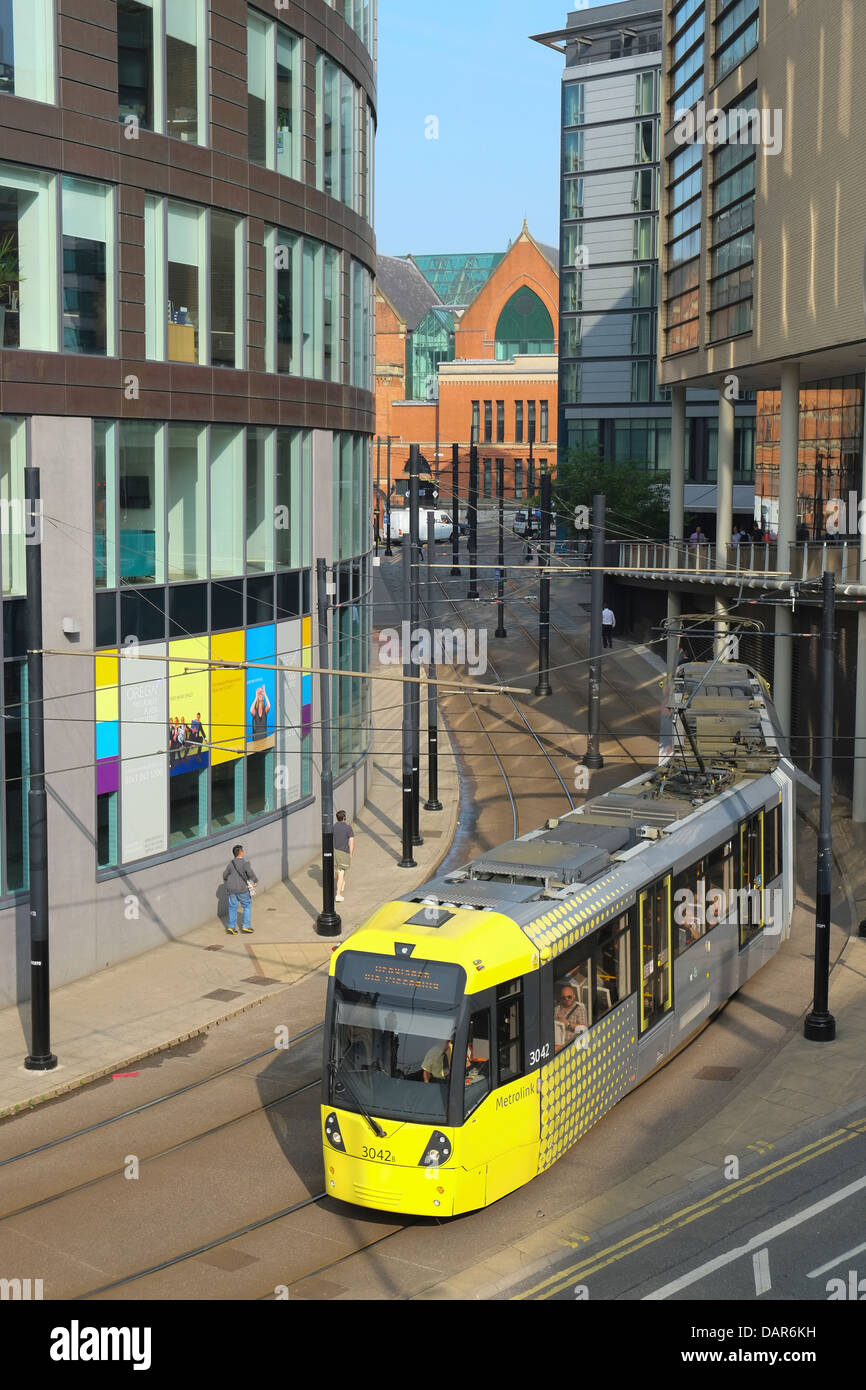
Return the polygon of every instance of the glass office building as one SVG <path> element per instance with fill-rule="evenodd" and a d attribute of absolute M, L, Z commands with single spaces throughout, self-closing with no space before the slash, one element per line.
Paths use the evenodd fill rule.
<path fill-rule="evenodd" d="M 559 406 L 559 446 L 561 453 L 580 447 L 596 447 L 606 463 L 637 461 L 652 471 L 670 468 L 671 429 L 669 392 L 658 385 L 657 341 L 659 304 L 662 36 L 662 7 L 643 0 L 622 0 L 570 13 L 566 29 L 536 37 L 563 54 L 561 154 L 561 314 Z M 716 394 L 691 390 L 687 406 L 687 504 L 701 511 L 714 509 L 717 447 Z M 746 399 L 736 409 L 736 506 L 751 513 L 749 492 L 754 472 L 754 404 Z M 690 198 L 690 169 L 677 172 Z M 680 236 L 679 224 L 668 234 Z"/>
<path fill-rule="evenodd" d="M 28 892 L 26 606 L 24 468 L 40 466 L 44 642 L 46 731 L 53 977 L 60 982 L 148 948 L 215 916 L 215 889 L 234 842 L 242 839 L 264 885 L 286 876 L 316 853 L 321 735 L 318 720 L 315 563 L 322 556 L 334 570 L 333 667 L 331 730 L 336 774 L 349 808 L 364 799 L 370 732 L 371 453 L 374 333 L 373 149 L 376 114 L 374 0 L 315 0 L 289 11 L 228 0 L 119 0 L 82 22 L 65 22 L 63 0 L 0 1 L 0 552 L 4 645 L 0 755 L 0 1005 L 15 1001 L 22 986 L 14 947 L 17 903 Z"/>

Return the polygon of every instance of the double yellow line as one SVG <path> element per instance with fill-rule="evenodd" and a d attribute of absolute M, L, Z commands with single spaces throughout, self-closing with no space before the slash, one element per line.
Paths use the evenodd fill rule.
<path fill-rule="evenodd" d="M 513 1296 L 513 1301 L 532 1299 L 541 1301 L 561 1292 L 573 1281 L 583 1282 L 589 1277 L 737 1199 L 754 1191 L 777 1178 L 826 1154 L 866 1132 L 866 1115 L 850 1125 L 837 1130 L 758 1170 L 747 1178 L 739 1179 L 709 1194 L 702 1200 L 673 1213 L 662 1221 L 641 1230 L 544 1280 L 531 1288 Z"/>

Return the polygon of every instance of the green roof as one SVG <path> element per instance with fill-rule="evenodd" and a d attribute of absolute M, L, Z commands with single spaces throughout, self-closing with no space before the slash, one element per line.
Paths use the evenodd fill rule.
<path fill-rule="evenodd" d="M 441 301 L 447 305 L 467 305 L 474 299 L 504 257 L 504 252 L 470 253 L 411 255 L 411 259 L 438 294 Z"/>

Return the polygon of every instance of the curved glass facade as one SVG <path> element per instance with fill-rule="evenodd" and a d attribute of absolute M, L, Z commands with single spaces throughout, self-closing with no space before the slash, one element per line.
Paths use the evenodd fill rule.
<path fill-rule="evenodd" d="M 376 11 L 372 0 L 313 0 L 303 7 L 215 0 L 117 0 L 78 24 L 51 0 L 0 2 L 0 329 L 0 474 L 3 655 L 0 828 L 0 950 L 0 1004 L 15 1000 L 18 982 L 11 894 L 27 890 L 27 731 L 24 630 L 26 529 L 22 498 L 25 464 L 40 467 L 46 545 L 42 546 L 47 779 L 50 801 L 51 914 L 65 979 L 145 949 L 214 916 L 213 868 L 242 830 L 265 887 L 301 867 L 315 850 L 320 740 L 313 571 L 320 555 L 335 573 L 334 662 L 333 740 L 339 776 L 348 774 L 369 749 L 370 536 L 375 243 L 373 233 Z M 44 101 L 75 116 L 48 127 Z M 138 916 L 123 915 L 128 893 L 141 905 Z"/>

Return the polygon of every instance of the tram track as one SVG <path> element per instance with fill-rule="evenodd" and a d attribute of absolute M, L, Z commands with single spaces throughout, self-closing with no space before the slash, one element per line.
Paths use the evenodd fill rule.
<path fill-rule="evenodd" d="M 189 1092 L 224 1079 L 245 1067 L 270 1055 L 288 1055 L 292 1045 L 321 1034 L 323 1026 L 321 1022 L 290 1039 L 288 1048 L 267 1048 L 217 1072 L 121 1112 L 3 1160 L 8 1165 L 25 1158 L 36 1159 L 43 1155 L 49 1160 L 58 1146 L 77 1140 L 89 1138 L 124 1120 L 133 1122 L 144 1113 L 160 1105 L 186 1097 Z M 307 1078 L 299 1085 L 266 1099 L 261 1096 L 257 1104 L 230 1115 L 216 1124 L 186 1135 L 182 1130 L 187 1117 L 185 1110 L 176 1120 L 182 1136 L 152 1152 L 143 1152 L 139 1135 L 128 1133 L 118 1142 L 117 1149 L 125 1154 L 134 1147 L 139 1169 L 267 1113 L 320 1086 L 322 1069 L 317 1058 L 315 1067 L 307 1063 Z M 94 1172 L 71 1185 L 57 1188 L 0 1213 L 0 1224 L 52 1205 L 109 1182 L 123 1174 L 123 1167 Z M 88 1154 L 76 1156 L 75 1163 L 86 1167 Z M 39 1183 L 39 1176 L 28 1170 L 27 1179 Z M 98 1152 L 92 1164 L 97 1167 L 100 1156 Z M 3 1188 L 8 1191 L 12 1184 L 6 1183 Z"/>
<path fill-rule="evenodd" d="M 543 755 L 550 769 L 559 783 L 571 809 L 574 809 L 574 800 L 560 772 L 538 733 L 532 726 L 512 693 L 507 695 L 511 709 L 520 721 L 540 754 Z M 465 698 L 472 708 L 485 733 L 498 766 L 505 782 L 513 808 L 514 800 L 510 779 L 506 773 L 500 756 L 493 742 L 492 733 L 484 725 L 477 707 L 469 694 L 459 697 Z M 448 591 L 441 577 L 434 571 L 434 581 L 462 625 L 467 632 L 469 625 L 457 602 Z M 423 596 L 422 601 L 428 623 L 433 623 L 433 616 Z M 514 839 L 519 836 L 519 818 L 515 807 Z M 489 663 L 496 681 L 501 681 L 501 677 L 493 664 Z"/>

